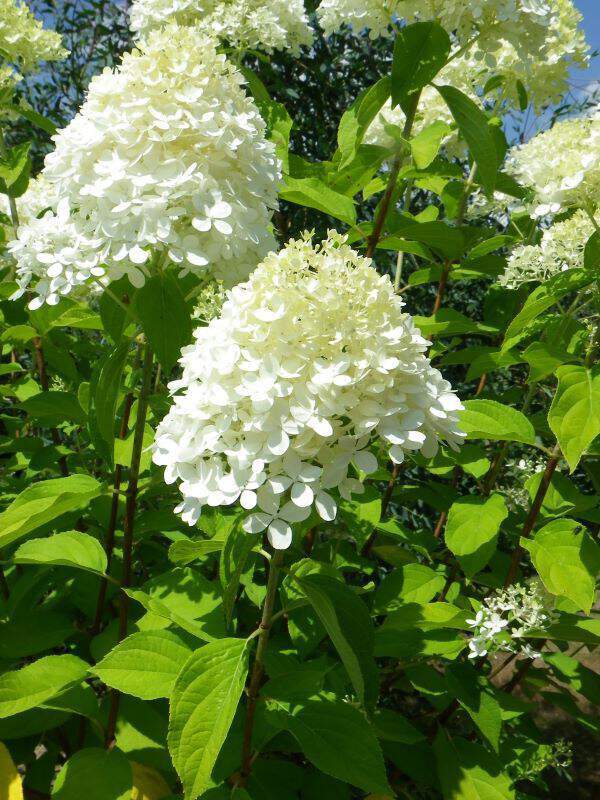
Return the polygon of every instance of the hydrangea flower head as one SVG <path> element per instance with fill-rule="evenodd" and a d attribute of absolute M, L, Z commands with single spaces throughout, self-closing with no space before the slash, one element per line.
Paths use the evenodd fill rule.
<path fill-rule="evenodd" d="M 339 235 L 331 232 L 329 238 L 315 248 L 308 237 L 288 243 L 280 253 L 270 253 L 246 282 L 229 291 L 220 316 L 195 332 L 195 343 L 182 350 L 182 377 L 169 386 L 175 396 L 171 409 L 158 428 L 154 446 L 154 461 L 165 468 L 166 483 L 178 482 L 184 500 L 176 509 L 190 525 L 196 522 L 203 506 L 229 505 L 238 501 L 251 513 L 244 522 L 246 530 L 257 534 L 266 529 L 275 548 L 288 548 L 292 538 L 291 523 L 307 519 L 313 506 L 324 521 L 336 518 L 336 495 L 346 498 L 363 490 L 359 470 L 368 474 L 377 470 L 377 459 L 370 447 L 376 441 L 383 441 L 393 462 L 401 463 L 407 451 L 419 450 L 428 457 L 436 452 L 440 438 L 456 449 L 463 439 L 457 420 L 461 404 L 451 387 L 425 355 L 427 345 L 386 276 L 382 276 Z"/>
<path fill-rule="evenodd" d="M 549 606 L 549 599 L 540 582 L 534 580 L 529 584 L 515 584 L 505 589 L 497 591 L 485 599 L 473 619 L 467 620 L 467 624 L 473 629 L 473 635 L 469 642 L 469 658 L 473 659 L 483 657 L 490 653 L 501 651 L 521 654 L 531 659 L 540 658 L 540 653 L 534 650 L 529 643 L 522 641 L 533 629 L 543 629 L 549 624 L 551 617 Z"/>
<path fill-rule="evenodd" d="M 509 154 L 507 168 L 522 184 L 530 187 L 534 194 L 534 213 L 539 217 L 571 207 L 587 208 L 593 212 L 597 208 L 600 195 L 600 111 L 596 110 L 592 114 L 558 122 L 550 129 L 538 134 L 524 144 L 514 147 Z"/>
<path fill-rule="evenodd" d="M 581 210 L 577 210 L 572 216 L 565 220 L 556 223 L 544 232 L 539 245 L 521 245 L 515 248 L 509 257 L 505 271 L 499 278 L 499 283 L 507 288 L 514 289 L 525 283 L 536 281 L 542 282 L 563 271 L 584 267 L 585 245 L 595 229 L 587 214 Z"/>
<path fill-rule="evenodd" d="M 132 30 L 138 35 L 144 36 L 151 30 L 172 21 L 185 25 L 194 25 L 207 34 L 224 41 L 237 49 L 260 49 L 268 51 L 289 49 L 297 55 L 302 45 L 310 45 L 313 35 L 305 10 L 303 0 L 225 0 L 133 0 L 130 12 Z"/>
<path fill-rule="evenodd" d="M 53 61 L 62 59 L 67 55 L 67 51 L 62 47 L 62 40 L 60 35 L 54 31 L 43 28 L 42 22 L 35 18 L 25 3 L 20 0 L 0 0 L 0 54 L 21 72 L 33 71 L 41 61 Z"/>
<path fill-rule="evenodd" d="M 265 137 L 265 125 L 254 102 L 244 92 L 242 74 L 217 51 L 212 40 L 190 27 L 170 26 L 151 33 L 138 49 L 125 55 L 118 70 L 107 69 L 91 81 L 86 102 L 71 123 L 54 137 L 56 148 L 46 157 L 43 178 L 51 183 L 63 207 L 60 214 L 68 216 L 73 246 L 86 242 L 84 269 L 97 256 L 105 271 L 105 281 L 127 275 L 135 286 L 143 284 L 153 258 L 178 265 L 181 271 L 201 273 L 208 269 L 229 285 L 246 278 L 259 260 L 275 245 L 270 226 L 271 209 L 275 207 L 280 173 L 273 145 Z M 20 229 L 19 240 L 10 246 L 17 260 L 21 292 L 29 287 L 51 303 L 79 283 L 72 280 L 78 257 L 57 257 L 66 235 L 58 221 L 46 217 Z M 52 235 L 60 240 L 53 258 Z M 53 274 L 47 271 L 51 257 Z"/>

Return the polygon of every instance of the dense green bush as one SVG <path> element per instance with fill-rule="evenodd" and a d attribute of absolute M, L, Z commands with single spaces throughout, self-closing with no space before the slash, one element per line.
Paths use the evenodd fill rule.
<path fill-rule="evenodd" d="M 325 37 L 310 6 L 311 46 L 270 50 L 261 43 L 217 43 L 226 65 L 200 30 L 171 26 L 135 55 L 123 4 L 104 2 L 30 4 L 63 35 L 63 41 L 37 39 L 19 3 L 0 5 L 0 49 L 6 69 L 24 73 L 20 82 L 2 72 L 0 180 L 5 202 L 2 218 L 0 482 L 0 799 L 111 800 L 301 800 L 400 797 L 463 800 L 589 796 L 572 763 L 599 728 L 592 711 L 600 691 L 592 664 L 600 629 L 593 611 L 600 560 L 600 341 L 600 127 L 593 98 L 568 99 L 568 71 L 587 51 L 569 0 L 514 4 L 507 23 L 496 0 L 478 17 L 478 2 L 392 2 L 386 35 L 372 39 L 342 24 Z M 152 205 L 132 213 L 151 147 L 158 194 L 167 199 L 151 236 Z M 325 1 L 346 22 L 377 29 L 379 2 Z M 211 116 L 194 117 L 207 92 L 221 127 L 206 145 Z M 36 73 L 20 50 L 23 34 L 33 61 L 38 47 L 48 60 Z M 543 113 L 549 130 L 530 139 L 530 122 Z M 560 735 L 544 726 L 542 709 L 564 722 Z M 91 76 L 116 65 L 102 94 Z M 272 216 L 263 200 L 278 191 L 272 224 L 247 222 Z M 281 182 L 267 161 L 275 152 L 281 166 Z M 270 247 L 278 247 L 238 289 Z M 228 3 L 218 7 L 217 23 L 228 19 Z M 149 107 L 157 123 L 143 127 Z"/>

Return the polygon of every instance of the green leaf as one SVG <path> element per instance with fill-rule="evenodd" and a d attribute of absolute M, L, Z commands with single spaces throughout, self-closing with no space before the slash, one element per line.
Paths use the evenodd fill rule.
<path fill-rule="evenodd" d="M 440 730 L 434 742 L 433 748 L 437 765 L 437 770 L 444 800 L 514 800 L 515 794 L 511 787 L 512 781 L 502 770 L 499 760 L 479 744 L 457 737 L 450 739 L 444 731 Z"/>
<path fill-rule="evenodd" d="M 240 580 L 252 551 L 260 548 L 260 542 L 253 536 L 245 532 L 239 521 L 229 531 L 222 548 L 219 566 L 219 576 L 223 594 L 223 608 L 228 626 L 231 621 L 236 598 L 240 583 Z"/>
<path fill-rule="evenodd" d="M 551 343 L 545 342 L 533 342 L 522 352 L 522 357 L 529 365 L 530 369 L 529 378 L 529 382 L 539 382 L 555 371 L 557 367 L 568 361 L 574 360 L 574 356 L 557 347 Z"/>
<path fill-rule="evenodd" d="M 563 297 L 588 285 L 593 281 L 593 273 L 584 269 L 572 269 L 558 274 L 550 278 L 532 292 L 527 298 L 521 310 L 508 326 L 503 345 L 503 349 L 508 349 L 514 345 L 510 340 L 518 334 L 533 320 Z"/>
<path fill-rule="evenodd" d="M 169 549 L 168 555 L 170 560 L 177 565 L 186 565 L 197 559 L 207 555 L 219 552 L 223 549 L 224 543 L 223 539 L 181 539 L 172 543 Z"/>
<path fill-rule="evenodd" d="M 563 652 L 558 651 L 550 653 L 544 653 L 544 662 L 549 665 L 561 681 L 565 682 L 576 692 L 583 695 L 596 707 L 600 706 L 600 676 L 596 673 L 579 662 L 574 658 Z"/>
<path fill-rule="evenodd" d="M 448 666 L 445 673 L 445 679 L 451 696 L 455 698 L 466 711 L 496 752 L 498 753 L 502 723 L 502 714 L 500 705 L 493 695 L 492 687 L 488 683 L 484 677 L 479 674 L 471 664 L 465 663 L 455 663 Z"/>
<path fill-rule="evenodd" d="M 600 367 L 596 366 L 591 369 L 577 365 L 565 365 L 557 369 L 558 386 L 548 414 L 548 423 L 556 437 L 562 452 L 570 467 L 571 473 L 576 468 L 583 454 L 600 432 Z"/>
<path fill-rule="evenodd" d="M 409 95 L 421 89 L 433 80 L 447 60 L 451 45 L 449 35 L 438 23 L 431 21 L 424 21 L 405 26 L 397 30 L 394 48 L 391 91 L 392 99 L 392 107 L 406 103 Z"/>
<path fill-rule="evenodd" d="M 394 235 L 419 242 L 437 251 L 448 260 L 456 260 L 462 256 L 465 246 L 465 238 L 462 231 L 455 227 L 450 226 L 447 222 L 440 220 L 427 220 L 421 221 L 417 219 L 405 216 L 399 216 L 390 218 L 389 229 Z"/>
<path fill-rule="evenodd" d="M 555 640 L 567 642 L 580 642 L 591 645 L 596 646 L 600 645 L 600 619 L 590 619 L 568 614 L 562 614 L 558 622 L 553 623 L 544 629 L 528 634 L 531 638 L 547 638 L 551 640 Z"/>
<path fill-rule="evenodd" d="M 368 609 L 361 599 L 345 584 L 326 575 L 320 574 L 311 574 L 296 580 L 307 597 L 325 628 L 343 663 L 362 705 L 371 706 L 375 704 L 378 693 L 378 674 L 373 657 L 374 641 L 374 630 Z"/>
<path fill-rule="evenodd" d="M 356 221 L 356 212 L 353 200 L 345 195 L 331 189 L 322 181 L 314 177 L 306 178 L 294 178 L 287 176 L 285 180 L 285 188 L 280 191 L 280 198 L 289 202 L 318 210 L 350 225 L 354 225 Z"/>
<path fill-rule="evenodd" d="M 131 766 L 125 755 L 116 749 L 110 750 L 99 748 L 86 748 L 72 755 L 58 773 L 52 792 L 52 800 L 108 800 L 131 800 L 133 779 Z"/>
<path fill-rule="evenodd" d="M 178 674 L 191 655 L 190 648 L 174 633 L 168 630 L 148 630 L 134 633 L 127 637 L 108 653 L 91 671 L 98 676 L 105 684 L 122 692 L 147 700 L 169 697 Z"/>
<path fill-rule="evenodd" d="M 22 116 L 34 125 L 52 136 L 57 132 L 57 126 L 49 119 L 36 111 L 23 102 L 22 104 L 16 105 L 9 103 L 2 103 L 0 106 L 3 111 Z"/>
<path fill-rule="evenodd" d="M 267 138 L 275 144 L 275 153 L 282 163 L 282 169 L 284 174 L 289 173 L 289 158 L 288 153 L 289 147 L 290 133 L 293 125 L 293 121 L 283 104 L 269 98 L 256 101 L 258 107 L 267 127 Z"/>
<path fill-rule="evenodd" d="M 487 194 L 491 196 L 495 187 L 499 164 L 498 155 L 493 135 L 490 129 L 488 117 L 482 109 L 472 100 L 453 86 L 435 86 L 448 106 L 457 124 L 460 134 L 467 144 L 472 158 L 477 165 L 477 175 Z"/>
<path fill-rule="evenodd" d="M 390 96 L 391 88 L 391 79 L 386 76 L 380 80 L 360 95 L 357 99 L 343 115 L 340 121 L 337 136 L 339 152 L 341 156 L 340 169 L 342 169 L 352 161 L 367 129 Z"/>
<path fill-rule="evenodd" d="M 149 343 L 164 371 L 168 375 L 178 359 L 182 347 L 190 343 L 192 336 L 192 328 L 191 317 L 178 281 L 169 271 L 149 278 L 142 288 L 138 289 L 133 300 L 133 307 L 140 320 Z"/>
<path fill-rule="evenodd" d="M 54 426 L 64 421 L 73 422 L 77 424 L 85 424 L 86 414 L 75 395 L 69 392 L 52 390 L 40 392 L 22 402 L 21 406 L 29 416 L 49 426 Z"/>
<path fill-rule="evenodd" d="M 17 197 L 24 193 L 27 187 L 31 165 L 29 154 L 31 142 L 24 142 L 8 149 L 5 156 L 0 157 L 0 179 L 4 185 L 3 191 L 13 197 Z"/>
<path fill-rule="evenodd" d="M 90 433 L 97 444 L 96 449 L 105 454 L 109 466 L 113 466 L 114 454 L 115 424 L 117 404 L 121 385 L 122 375 L 130 348 L 130 343 L 125 341 L 112 348 L 102 359 L 91 397 L 91 406 L 89 414 L 90 424 Z"/>
<path fill-rule="evenodd" d="M 70 686 L 82 682 L 88 671 L 88 664 L 72 654 L 46 656 L 17 670 L 7 672 L 0 676 L 0 718 L 8 717 L 35 707 L 54 697 Z"/>
<path fill-rule="evenodd" d="M 417 316 L 413 317 L 415 324 L 425 336 L 446 336 L 468 334 L 496 335 L 498 332 L 496 328 L 473 321 L 461 313 L 453 309 L 442 309 L 429 317 Z"/>
<path fill-rule="evenodd" d="M 98 540 L 89 534 L 73 530 L 57 533 L 42 539 L 33 539 L 21 544 L 15 553 L 13 561 L 18 564 L 31 564 L 61 566 L 78 568 L 102 575 L 107 571 L 107 558 L 104 549 Z"/>
<path fill-rule="evenodd" d="M 492 494 L 489 498 L 471 497 L 462 497 L 451 506 L 448 515 L 445 532 L 445 541 L 448 548 L 457 558 L 467 577 L 471 578 L 486 566 L 495 551 L 500 527 L 508 515 L 504 499 L 501 494 Z"/>
<path fill-rule="evenodd" d="M 213 767 L 232 723 L 245 683 L 248 666 L 248 648 L 246 640 L 226 638 L 211 643 L 195 651 L 182 669 L 176 681 L 171 695 L 168 745 L 173 763 L 183 784 L 186 800 L 193 800 L 210 786 Z"/>
<path fill-rule="evenodd" d="M 305 756 L 322 772 L 358 787 L 366 792 L 388 795 L 392 793 L 388 785 L 382 754 L 373 730 L 365 717 L 359 710 L 347 703 L 321 698 L 289 703 L 278 700 L 268 700 L 267 705 L 269 710 L 267 718 L 272 718 L 282 727 L 290 732 L 298 742 Z"/>
<path fill-rule="evenodd" d="M 10 620 L 3 622 L 0 628 L 0 659 L 15 659 L 32 656 L 64 644 L 76 631 L 74 621 L 67 615 L 41 607 L 37 607 L 29 610 L 24 610 L 11 615 Z"/>
<path fill-rule="evenodd" d="M 0 516 L 0 547 L 4 547 L 49 522 L 68 512 L 85 507 L 90 501 L 101 493 L 102 486 L 92 477 L 85 475 L 73 475 L 68 477 L 43 481 L 31 485 L 18 495 Z"/>
<path fill-rule="evenodd" d="M 411 602 L 401 605 L 397 610 L 390 612 L 380 628 L 398 633 L 414 629 L 423 630 L 432 630 L 444 628 L 450 628 L 456 630 L 466 630 L 468 626 L 465 620 L 469 613 L 463 611 L 456 606 L 446 602 L 434 602 L 423 604 Z"/>
<path fill-rule="evenodd" d="M 588 614 L 594 601 L 596 577 L 600 571 L 600 548 L 588 534 L 580 530 L 580 525 L 572 519 L 558 519 L 541 528 L 532 540 L 521 538 L 521 544 L 530 554 L 535 567 L 547 590 L 552 594 L 566 597 L 576 604 L 581 610 Z"/>
<path fill-rule="evenodd" d="M 469 400 L 464 403 L 466 409 L 459 414 L 459 426 L 467 435 L 467 439 L 488 439 L 494 441 L 514 441 L 529 444 L 535 444 L 535 431 L 533 426 L 522 412 L 493 400 Z"/>
<path fill-rule="evenodd" d="M 379 613 L 390 612 L 402 607 L 405 603 L 427 603 L 443 588 L 445 581 L 443 576 L 434 572 L 431 568 L 421 564 L 407 564 L 396 569 L 384 578 L 374 595 L 374 612 Z"/>
<path fill-rule="evenodd" d="M 411 152 L 416 166 L 420 169 L 424 169 L 428 167 L 438 153 L 442 140 L 447 136 L 451 129 L 446 123 L 439 120 L 427 126 L 417 134 L 410 140 Z"/>
<path fill-rule="evenodd" d="M 600 265 L 600 231 L 596 230 L 587 241 L 584 251 L 584 265 L 585 269 L 590 271 L 597 270 Z"/>

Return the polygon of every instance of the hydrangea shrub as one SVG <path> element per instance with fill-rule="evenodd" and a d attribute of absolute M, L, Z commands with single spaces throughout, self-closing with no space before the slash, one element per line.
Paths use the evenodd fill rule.
<path fill-rule="evenodd" d="M 190 0 L 133 0 L 124 30 L 107 29 L 103 0 L 71 8 L 68 26 L 46 3 L 0 2 L 0 272 L 0 460 L 0 797 L 9 800 L 391 800 L 516 800 L 588 796 L 580 763 L 598 725 L 592 711 L 600 692 L 592 661 L 600 636 L 595 606 L 600 557 L 600 303 L 599 116 L 595 102 L 571 102 L 568 75 L 591 58 L 580 15 L 571 0 L 325 0 L 321 3 Z M 47 116 L 31 102 L 69 47 L 53 109 L 78 107 L 71 119 Z M 120 36 L 129 44 L 112 62 L 101 57 Z M 77 87 L 102 62 L 83 98 Z M 79 19 L 81 37 L 60 38 Z"/>

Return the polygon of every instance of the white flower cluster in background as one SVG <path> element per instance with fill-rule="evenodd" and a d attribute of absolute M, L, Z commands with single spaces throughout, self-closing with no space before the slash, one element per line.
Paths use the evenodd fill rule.
<path fill-rule="evenodd" d="M 36 218 L 48 209 L 56 208 L 58 200 L 56 192 L 56 186 L 48 181 L 44 175 L 40 174 L 35 178 L 31 179 L 24 194 L 17 198 L 19 220 L 21 224 L 27 223 Z M 6 215 L 10 215 L 10 208 L 7 195 L 1 195 L 2 209 Z"/>
<path fill-rule="evenodd" d="M 592 213 L 596 210 L 600 196 L 600 111 L 595 110 L 589 115 L 565 120 L 557 123 L 550 129 L 535 136 L 527 142 L 512 149 L 507 160 L 507 171 L 514 175 L 520 183 L 531 188 L 534 194 L 533 213 L 539 217 L 571 207 L 588 208 Z"/>
<path fill-rule="evenodd" d="M 527 282 L 542 282 L 563 271 L 583 267 L 585 246 L 595 229 L 586 212 L 578 209 L 572 216 L 565 220 L 556 223 L 544 232 L 539 245 L 521 245 L 515 248 L 509 257 L 505 271 L 499 278 L 499 283 L 510 289 L 515 289 Z"/>
<path fill-rule="evenodd" d="M 476 35 L 485 39 L 486 43 L 509 39 L 522 40 L 530 37 L 543 38 L 545 28 L 549 26 L 557 0 L 323 0 L 316 11 L 321 25 L 327 35 L 337 30 L 345 23 L 358 32 L 367 28 L 373 38 L 382 35 L 390 35 L 388 28 L 394 21 L 403 19 L 410 23 L 416 20 L 436 20 L 450 33 L 454 33 L 462 44 L 469 41 Z"/>
<path fill-rule="evenodd" d="M 589 51 L 584 32 L 578 27 L 583 17 L 570 0 L 443 0 L 367 0 L 361 3 L 354 0 L 323 0 L 317 12 L 325 33 L 330 34 L 346 22 L 357 33 L 368 28 L 372 37 L 392 34 L 391 22 L 404 18 L 409 23 L 419 19 L 437 19 L 449 33 L 454 33 L 460 46 L 468 44 L 466 52 L 448 65 L 448 75 L 439 74 L 437 83 L 448 83 L 468 93 L 481 92 L 493 75 L 503 75 L 504 82 L 487 96 L 515 105 L 519 104 L 518 82 L 522 84 L 536 109 L 560 99 L 568 88 L 569 73 L 572 67 L 585 68 L 589 60 Z M 432 101 L 436 107 L 442 100 L 424 94 L 422 103 L 428 116 L 427 106 Z"/>
<path fill-rule="evenodd" d="M 71 123 L 54 137 L 56 149 L 47 156 L 42 176 L 56 188 L 57 209 L 20 227 L 19 238 L 9 246 L 17 261 L 17 274 L 21 293 L 28 289 L 38 292 L 33 304 L 55 303 L 74 287 L 95 278 L 105 282 L 127 275 L 134 286 L 143 285 L 152 258 L 176 264 L 182 273 L 209 271 L 229 285 L 244 279 L 275 243 L 270 226 L 271 210 L 275 207 L 280 173 L 273 145 L 265 138 L 265 125 L 254 102 L 244 92 L 242 74 L 217 51 L 212 40 L 192 28 L 172 25 L 151 33 L 138 49 L 125 56 L 118 70 L 107 69 L 91 81 L 86 102 Z"/>
<path fill-rule="evenodd" d="M 479 658 L 498 651 L 517 653 L 533 659 L 540 657 L 540 653 L 534 650 L 528 642 L 522 641 L 535 629 L 544 629 L 549 624 L 551 617 L 547 597 L 539 581 L 533 581 L 529 584 L 515 584 L 505 589 L 497 591 L 483 601 L 481 607 L 474 618 L 466 621 L 474 631 L 469 643 L 469 659 Z"/>
<path fill-rule="evenodd" d="M 291 545 L 292 523 L 307 520 L 313 507 L 323 520 L 333 521 L 338 510 L 333 492 L 347 498 L 364 490 L 357 470 L 370 474 L 378 468 L 377 458 L 369 448 L 378 438 L 386 442 L 391 460 L 401 463 L 406 451 L 420 450 L 426 457 L 436 454 L 439 438 L 455 448 L 464 440 L 457 423 L 461 403 L 448 383 L 425 355 L 428 344 L 403 308 L 404 302 L 395 294 L 388 276 L 380 276 L 367 260 L 347 245 L 343 236 L 330 231 L 329 238 L 315 248 L 308 237 L 288 243 L 279 253 L 270 253 L 246 283 L 231 289 L 220 316 L 195 332 L 195 343 L 182 350 L 182 378 L 169 385 L 175 401 L 158 428 L 154 446 L 154 462 L 165 467 L 165 482 L 178 483 L 184 501 L 175 509 L 191 526 L 197 522 L 203 506 L 229 505 L 237 501 L 251 513 L 245 521 L 245 530 L 256 534 L 266 529 L 273 547 L 281 549 Z"/>
<path fill-rule="evenodd" d="M 470 196 L 466 214 L 466 219 L 473 220 L 489 217 L 493 218 L 496 222 L 504 227 L 509 223 L 510 215 L 524 211 L 523 201 L 502 192 L 494 191 L 493 196 L 489 198 L 479 189 Z"/>
<path fill-rule="evenodd" d="M 26 4 L 20 0 L 0 0 L 0 55 L 13 65 L 21 72 L 28 72 L 37 68 L 39 62 L 60 60 L 67 55 L 67 51 L 63 48 L 61 36 L 53 30 L 45 29 L 42 23 L 31 12 Z"/>
<path fill-rule="evenodd" d="M 314 37 L 305 10 L 303 0 L 214 0 L 133 0 L 130 12 L 132 30 L 138 35 L 144 36 L 151 30 L 171 21 L 184 25 L 194 25 L 206 34 L 216 37 L 239 49 L 257 48 L 268 52 L 287 49 L 298 55 L 301 46 L 310 45 Z"/>

